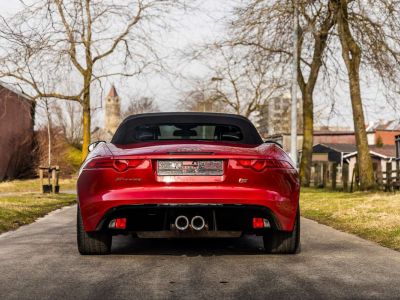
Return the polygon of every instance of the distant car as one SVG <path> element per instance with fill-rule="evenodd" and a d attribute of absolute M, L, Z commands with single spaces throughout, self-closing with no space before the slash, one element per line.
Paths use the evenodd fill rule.
<path fill-rule="evenodd" d="M 269 253 L 297 253 L 300 240 L 299 189 L 298 173 L 288 155 L 275 143 L 264 143 L 253 124 L 242 116 L 212 113 L 155 113 L 135 115 L 126 118 L 118 128 L 110 143 L 98 142 L 91 145 L 91 151 L 81 168 L 77 184 L 79 205 L 77 215 L 77 238 L 79 253 L 84 254 L 109 254 L 111 250 L 112 236 L 119 234 L 133 234 L 140 238 L 173 238 L 177 237 L 204 238 L 236 238 L 246 234 L 255 234 L 263 237 L 265 250 Z"/>

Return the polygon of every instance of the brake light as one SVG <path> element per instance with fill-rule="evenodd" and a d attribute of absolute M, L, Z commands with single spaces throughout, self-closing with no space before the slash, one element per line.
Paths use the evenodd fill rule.
<path fill-rule="evenodd" d="M 141 159 L 130 159 L 132 160 L 128 160 L 128 168 L 135 168 L 142 164 L 145 161 Z"/>
<path fill-rule="evenodd" d="M 114 160 L 113 165 L 114 169 L 115 169 L 120 172 L 122 172 L 128 169 L 129 163 L 127 160 Z"/>
<path fill-rule="evenodd" d="M 145 161 L 141 159 L 114 159 L 107 157 L 109 158 L 95 158 L 91 160 L 85 165 L 84 169 L 95 169 L 108 168 L 112 168 L 119 172 L 123 172 L 130 168 L 135 168 L 142 164 Z"/>
<path fill-rule="evenodd" d="M 266 166 L 266 161 L 264 160 L 256 160 L 252 162 L 251 168 L 252 168 L 256 171 L 262 171 Z"/>
<path fill-rule="evenodd" d="M 291 164 L 286 161 L 281 160 L 269 159 L 241 159 L 237 161 L 239 165 L 246 168 L 251 168 L 256 171 L 261 171 L 267 168 L 289 169 L 293 168 L 292 167 Z"/>
<path fill-rule="evenodd" d="M 97 158 L 90 160 L 85 166 L 84 168 L 87 169 L 106 168 L 110 168 L 113 167 L 113 160 L 109 158 Z"/>
<path fill-rule="evenodd" d="M 240 160 L 238 161 L 241 166 L 246 167 L 251 167 L 252 163 L 252 160 L 248 159 L 242 159 L 244 160 Z"/>

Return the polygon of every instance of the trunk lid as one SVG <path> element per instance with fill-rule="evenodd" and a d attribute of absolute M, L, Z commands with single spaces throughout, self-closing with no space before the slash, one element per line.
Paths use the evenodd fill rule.
<path fill-rule="evenodd" d="M 114 157 L 115 156 L 124 156 L 157 157 L 171 156 L 171 159 L 181 156 L 187 157 L 208 156 L 212 157 L 219 156 L 229 157 L 246 156 L 258 156 L 263 154 L 266 149 L 263 145 L 259 146 L 249 146 L 241 144 L 236 144 L 201 142 L 157 142 L 126 145 L 121 145 L 107 144 Z"/>
<path fill-rule="evenodd" d="M 271 157 L 284 157 L 284 152 L 276 147 L 269 144 L 264 144 L 257 146 L 216 142 L 170 142 L 162 142 L 157 142 L 145 143 L 126 145 L 122 145 L 107 144 L 114 158 L 120 160 L 144 160 L 146 163 L 137 168 L 118 175 L 120 181 L 129 181 L 124 177 L 131 177 L 143 185 L 151 185 L 188 183 L 191 184 L 222 183 L 234 186 L 243 181 L 247 182 L 251 176 L 253 185 L 263 181 L 263 175 L 248 169 L 244 169 L 238 165 L 237 159 L 267 159 Z M 126 185 L 137 185 L 131 182 Z"/>

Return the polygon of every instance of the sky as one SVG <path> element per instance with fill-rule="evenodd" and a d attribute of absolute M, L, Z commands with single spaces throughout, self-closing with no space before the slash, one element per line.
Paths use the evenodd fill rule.
<path fill-rule="evenodd" d="M 241 1 L 225 0 L 214 1 L 210 0 L 204 0 L 200 2 L 197 10 L 179 15 L 179 21 L 173 25 L 173 29 L 164 34 L 159 44 L 162 48 L 162 52 L 169 56 L 185 51 L 189 48 L 207 41 L 213 40 L 225 34 L 222 20 L 232 8 L 236 4 Z M 105 85 L 105 91 L 99 97 L 104 97 L 111 84 L 115 84 L 122 100 L 123 106 L 126 106 L 129 98 L 140 96 L 150 96 L 155 98 L 157 103 L 162 111 L 180 111 L 178 102 L 182 97 L 182 91 L 187 89 L 185 82 L 156 74 L 151 74 L 145 78 L 142 77 L 138 79 L 133 78 L 121 80 L 117 78 L 109 79 Z M 344 126 L 353 127 L 350 102 L 347 83 L 342 83 L 337 86 L 337 92 L 338 96 L 334 109 L 340 113 L 330 114 L 330 105 L 326 95 L 317 90 L 315 94 L 316 109 L 322 116 L 322 123 L 334 126 Z M 372 79 L 363 83 L 362 92 L 364 103 L 366 122 L 371 123 L 383 119 L 400 119 L 400 112 L 387 103 L 380 89 Z M 173 70 L 192 77 L 200 77 L 205 74 L 204 68 L 196 63 L 183 62 L 182 57 L 177 56 L 168 60 L 168 64 Z M 0 14 L 5 15 L 14 13 L 20 8 L 19 0 L 1 0 Z M 98 115 L 98 122 L 102 121 L 102 114 Z M 101 102 L 98 98 L 97 104 Z"/>

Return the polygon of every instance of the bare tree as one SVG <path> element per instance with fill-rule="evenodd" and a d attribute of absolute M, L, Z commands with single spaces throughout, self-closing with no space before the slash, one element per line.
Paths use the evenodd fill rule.
<path fill-rule="evenodd" d="M 373 173 L 372 160 L 370 156 L 366 132 L 360 83 L 361 78 L 360 71 L 363 66 L 365 71 L 372 70 L 383 82 L 387 88 L 393 87 L 397 88 L 400 72 L 400 1 L 394 0 L 358 1 L 338 0 L 332 0 L 330 4 L 334 7 L 337 24 L 337 31 L 342 49 L 341 53 L 347 70 L 353 114 L 353 118 L 357 144 L 358 156 L 358 170 L 360 181 L 360 189 L 365 190 L 374 188 L 375 182 Z"/>
<path fill-rule="evenodd" d="M 257 53 L 249 53 L 245 47 L 233 46 L 229 41 L 207 45 L 195 53 L 194 57 L 204 64 L 209 69 L 208 80 L 206 80 L 209 101 L 218 102 L 238 114 L 249 117 L 270 99 L 282 93 L 282 90 L 286 83 L 283 79 L 280 73 L 276 72 L 266 57 Z"/>
<path fill-rule="evenodd" d="M 210 89 L 210 83 L 205 80 L 201 79 L 195 79 L 189 90 L 182 93 L 182 98 L 178 103 L 181 110 L 195 112 L 210 112 L 231 113 L 233 112 L 231 108 L 226 106 L 222 103 L 219 95 L 215 91 Z"/>
<path fill-rule="evenodd" d="M 157 104 L 154 100 L 153 98 L 147 97 L 141 97 L 136 100 L 132 99 L 128 102 L 130 102 L 129 106 L 125 109 L 123 113 L 124 117 L 126 117 L 132 115 L 145 113 L 156 112 L 160 111 L 160 110 Z"/>
<path fill-rule="evenodd" d="M 304 141 L 300 169 L 302 184 L 308 186 L 310 182 L 310 173 L 312 148 L 314 100 L 313 95 L 318 79 L 327 89 L 330 80 L 341 80 L 348 77 L 359 158 L 359 169 L 361 189 L 370 189 L 374 181 L 366 136 L 360 85 L 360 81 L 365 74 L 373 74 L 374 78 L 382 82 L 388 95 L 399 90 L 397 84 L 400 78 L 399 58 L 400 40 L 400 0 L 323 0 L 313 1 L 309 0 L 293 1 L 276 0 L 272 1 L 260 0 L 249 0 L 235 10 L 236 19 L 232 22 L 233 42 L 241 46 L 245 45 L 265 53 L 273 64 L 280 63 L 280 67 L 289 69 L 287 64 L 291 61 L 293 5 L 299 5 L 299 48 L 298 81 L 303 99 Z M 342 63 L 336 55 L 341 52 L 346 71 L 342 67 Z"/>
<path fill-rule="evenodd" d="M 90 142 L 91 112 L 91 90 L 94 83 L 100 84 L 103 78 L 111 76 L 133 76 L 141 73 L 143 69 L 158 61 L 158 57 L 152 46 L 152 33 L 166 26 L 161 19 L 173 7 L 179 4 L 179 0 L 152 0 L 108 1 L 78 0 L 38 0 L 10 18 L 0 18 L 0 77 L 31 94 L 33 99 L 50 98 L 68 100 L 79 102 L 82 107 L 83 146 L 82 159 L 87 156 L 87 147 Z M 55 82 L 64 80 L 66 76 L 77 79 L 77 88 L 72 92 L 67 92 L 53 83 L 54 89 L 45 84 L 50 81 Z"/>
<path fill-rule="evenodd" d="M 82 110 L 81 106 L 77 103 L 72 101 L 57 101 L 52 103 L 51 110 L 54 121 L 54 125 L 60 128 L 67 142 L 71 145 L 77 148 L 81 148 L 82 134 L 82 121 L 81 123 Z"/>
<path fill-rule="evenodd" d="M 55 130 L 54 126 L 52 109 L 53 105 L 53 100 L 46 98 L 42 98 L 44 99 L 39 99 L 35 102 L 36 106 L 35 108 L 37 120 L 36 125 L 41 132 L 40 142 L 36 134 L 36 143 L 40 143 L 40 150 L 35 153 L 42 156 L 39 157 L 40 163 L 43 163 L 43 166 L 51 167 L 52 162 L 53 150 L 54 152 L 53 145 L 55 142 L 53 139 Z"/>
<path fill-rule="evenodd" d="M 46 97 L 44 100 L 44 106 L 46 115 L 47 123 L 47 133 L 48 151 L 48 166 L 50 169 L 52 160 L 51 161 L 52 155 L 52 148 L 51 129 L 52 125 L 51 118 L 51 114 L 49 106 L 49 101 Z"/>
<path fill-rule="evenodd" d="M 298 83 L 302 94 L 303 110 L 303 138 L 302 157 L 300 167 L 302 186 L 309 186 L 310 182 L 312 151 L 313 144 L 314 106 L 313 94 L 321 69 L 324 65 L 324 60 L 330 34 L 335 22 L 334 16 L 330 7 L 326 5 L 326 1 L 291 1 L 277 0 L 273 1 L 259 0 L 249 0 L 235 9 L 235 19 L 232 23 L 231 28 L 233 35 L 232 44 L 242 46 L 247 46 L 257 53 L 266 57 L 268 62 L 283 70 L 290 70 L 289 64 L 292 56 L 292 36 L 294 4 L 298 5 L 299 11 L 298 53 L 299 57 L 297 69 L 298 75 Z"/>

